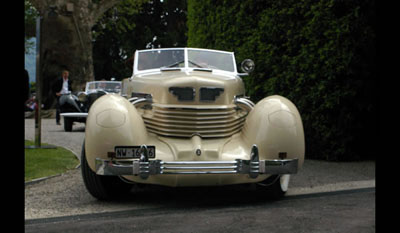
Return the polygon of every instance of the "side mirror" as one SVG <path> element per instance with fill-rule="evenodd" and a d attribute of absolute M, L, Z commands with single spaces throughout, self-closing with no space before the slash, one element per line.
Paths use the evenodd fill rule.
<path fill-rule="evenodd" d="M 250 73 L 250 72 L 254 71 L 255 67 L 255 64 L 253 60 L 249 59 L 246 59 L 242 61 L 241 66 L 241 70 L 246 73 Z"/>

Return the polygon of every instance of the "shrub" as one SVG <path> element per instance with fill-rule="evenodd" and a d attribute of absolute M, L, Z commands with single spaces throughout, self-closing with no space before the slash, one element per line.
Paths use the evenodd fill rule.
<path fill-rule="evenodd" d="M 377 104 L 375 94 L 377 84 L 375 62 L 376 51 L 375 16 L 374 1 L 370 0 L 359 1 L 355 0 L 337 1 L 316 0 L 258 1 L 249 0 L 241 1 L 214 1 L 206 0 L 200 1 L 188 0 L 188 46 L 234 51 L 238 62 L 246 58 L 254 59 L 257 68 L 250 76 L 244 77 L 247 93 L 255 102 L 269 95 L 276 94 L 287 97 L 296 104 L 302 116 L 306 141 L 306 157 L 331 160 L 350 160 L 374 157 L 374 152 L 371 147 L 374 143 L 373 138 L 377 130 L 376 123 L 376 112 Z"/>

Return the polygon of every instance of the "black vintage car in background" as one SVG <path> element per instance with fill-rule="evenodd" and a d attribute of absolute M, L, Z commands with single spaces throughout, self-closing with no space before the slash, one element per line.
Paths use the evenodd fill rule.
<path fill-rule="evenodd" d="M 67 132 L 72 132 L 73 122 L 81 122 L 85 123 L 88 113 L 90 107 L 94 102 L 98 98 L 106 94 L 111 93 L 120 93 L 121 89 L 121 81 L 94 81 L 90 82 L 87 82 L 86 87 L 84 92 L 79 92 L 75 95 L 71 93 L 60 96 L 60 114 L 64 119 L 64 130 Z"/>

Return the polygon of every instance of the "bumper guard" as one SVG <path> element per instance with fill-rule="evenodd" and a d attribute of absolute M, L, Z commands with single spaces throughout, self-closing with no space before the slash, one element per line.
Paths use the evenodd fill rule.
<path fill-rule="evenodd" d="M 143 144 L 141 147 L 141 155 L 140 159 L 132 160 L 106 160 L 98 158 L 96 160 L 96 173 L 99 175 L 139 175 L 142 179 L 146 179 L 151 175 L 178 174 L 248 174 L 252 178 L 257 178 L 259 174 L 293 174 L 297 173 L 298 163 L 298 159 L 259 160 L 257 145 L 252 145 L 250 160 L 237 159 L 232 161 L 176 161 L 148 160 L 148 154 L 147 147 Z"/>

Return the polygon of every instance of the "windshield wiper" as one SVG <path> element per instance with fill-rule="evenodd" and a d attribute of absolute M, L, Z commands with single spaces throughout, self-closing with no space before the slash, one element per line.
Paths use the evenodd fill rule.
<path fill-rule="evenodd" d="M 190 60 L 188 60 L 188 62 L 195 66 L 199 67 L 200 68 L 207 68 L 205 67 L 204 67 Z"/>
<path fill-rule="evenodd" d="M 169 65 L 168 65 L 161 67 L 161 69 L 166 68 L 171 68 L 178 65 L 179 64 L 185 61 L 186 60 L 183 60 L 176 62 Z M 199 68 L 206 68 L 208 67 L 204 67 L 190 60 L 188 60 L 189 63 Z"/>
<path fill-rule="evenodd" d="M 161 69 L 164 68 L 171 68 L 185 61 L 183 60 L 176 62 L 169 65 L 168 65 L 161 67 Z"/>
<path fill-rule="evenodd" d="M 162 67 L 161 66 L 160 71 L 179 71 L 183 68 L 174 67 L 168 68 L 170 67 Z"/>
<path fill-rule="evenodd" d="M 212 72 L 212 69 L 208 68 L 194 68 L 193 71 L 201 71 Z"/>

